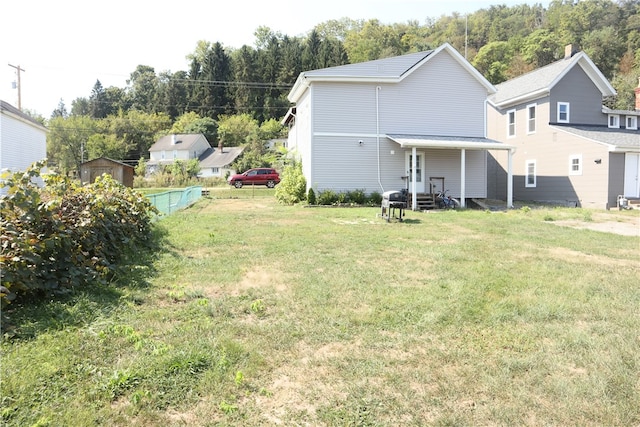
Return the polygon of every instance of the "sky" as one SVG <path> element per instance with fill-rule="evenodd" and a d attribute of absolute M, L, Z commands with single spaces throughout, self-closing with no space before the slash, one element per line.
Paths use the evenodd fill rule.
<path fill-rule="evenodd" d="M 79 97 L 89 97 L 97 79 L 106 88 L 110 86 L 125 88 L 127 79 L 138 65 L 152 66 L 156 72 L 188 70 L 189 66 L 186 56 L 194 52 L 198 41 L 219 42 L 225 47 L 238 48 L 244 45 L 254 46 L 254 31 L 261 26 L 266 26 L 275 32 L 290 36 L 303 36 L 320 23 L 345 17 L 353 19 L 379 19 L 383 24 L 402 23 L 411 20 L 424 24 L 428 18 L 436 18 L 456 12 L 462 15 L 495 5 L 548 4 L 540 1 L 518 0 L 277 0 L 220 0 L 216 1 L 188 0 L 171 1 L 153 0 L 113 0 L 102 2 L 82 0 L 8 0 L 0 5 L 0 99 L 18 107 L 17 67 L 25 71 L 20 72 L 20 103 L 23 110 L 27 109 L 48 119 L 61 100 L 70 112 L 72 101 Z"/>

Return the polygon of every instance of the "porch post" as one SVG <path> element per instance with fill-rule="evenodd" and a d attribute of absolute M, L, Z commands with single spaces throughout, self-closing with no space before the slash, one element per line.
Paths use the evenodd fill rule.
<path fill-rule="evenodd" d="M 513 208 L 513 179 L 512 162 L 514 150 L 510 149 L 508 151 L 508 167 L 507 190 L 507 208 Z"/>
<path fill-rule="evenodd" d="M 417 201 L 416 188 L 417 170 L 416 172 L 417 166 L 417 151 L 415 145 L 412 149 L 411 170 L 411 176 L 412 208 L 413 211 L 417 210 Z"/>
<path fill-rule="evenodd" d="M 465 208 L 466 180 L 466 149 L 462 148 L 461 151 L 461 178 L 460 199 L 460 203 L 461 207 Z"/>

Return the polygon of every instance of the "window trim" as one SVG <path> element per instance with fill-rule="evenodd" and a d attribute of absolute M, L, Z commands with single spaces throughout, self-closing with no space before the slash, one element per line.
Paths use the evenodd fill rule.
<path fill-rule="evenodd" d="M 526 160 L 525 163 L 525 188 L 535 188 L 537 185 L 537 167 L 536 160 Z M 533 172 L 531 175 L 529 172 L 529 168 L 531 164 L 533 167 Z M 533 183 L 529 183 L 529 177 L 532 176 L 533 178 Z"/>
<path fill-rule="evenodd" d="M 516 109 L 512 109 L 507 111 L 506 116 L 507 114 L 507 138 L 515 138 L 516 136 Z M 511 120 L 512 115 L 513 117 L 513 123 Z M 510 132 L 513 131 L 512 133 Z"/>
<path fill-rule="evenodd" d="M 570 103 L 566 102 L 558 102 L 557 105 L 557 122 L 560 123 L 570 123 Z M 561 107 L 564 107 L 562 106 L 566 106 L 566 119 L 562 120 L 561 117 Z"/>
<path fill-rule="evenodd" d="M 534 103 L 526 106 L 527 116 L 527 134 L 535 134 L 537 129 L 537 105 L 538 104 Z M 531 117 L 530 112 L 532 111 L 534 112 L 533 119 Z M 533 130 L 531 130 L 531 123 L 533 123 Z"/>
<path fill-rule="evenodd" d="M 609 114 L 608 117 L 608 127 L 611 128 L 620 128 L 620 116 L 617 114 Z M 614 123 L 612 125 L 612 118 Z"/>
<path fill-rule="evenodd" d="M 583 173 L 583 163 L 582 154 L 575 154 L 569 156 L 569 175 L 576 176 L 582 175 Z M 576 170 L 575 171 L 573 167 L 574 165 L 573 160 L 578 160 L 577 167 L 578 165 L 578 169 Z"/>
<path fill-rule="evenodd" d="M 626 116 L 625 124 L 625 128 L 628 129 L 633 130 L 637 130 L 638 128 L 638 118 L 635 116 Z M 632 123 L 632 124 L 630 127 L 629 124 Z"/>

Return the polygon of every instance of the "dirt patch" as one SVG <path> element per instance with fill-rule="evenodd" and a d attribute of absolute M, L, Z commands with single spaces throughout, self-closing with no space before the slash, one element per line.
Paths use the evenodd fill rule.
<path fill-rule="evenodd" d="M 581 229 L 587 229 L 597 231 L 617 234 L 627 236 L 631 236 L 640 237 L 640 218 L 627 218 L 623 221 L 604 221 L 602 222 L 596 221 L 562 220 L 552 222 L 556 225 Z"/>

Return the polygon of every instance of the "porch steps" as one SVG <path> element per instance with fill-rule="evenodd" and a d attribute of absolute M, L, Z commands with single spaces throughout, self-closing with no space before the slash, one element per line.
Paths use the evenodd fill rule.
<path fill-rule="evenodd" d="M 435 209 L 437 208 L 434 198 L 433 194 L 421 193 L 416 194 L 416 200 L 417 210 L 419 211 Z M 412 195 L 410 192 L 408 196 L 408 201 L 407 201 L 409 210 L 413 205 L 412 200 Z"/>

